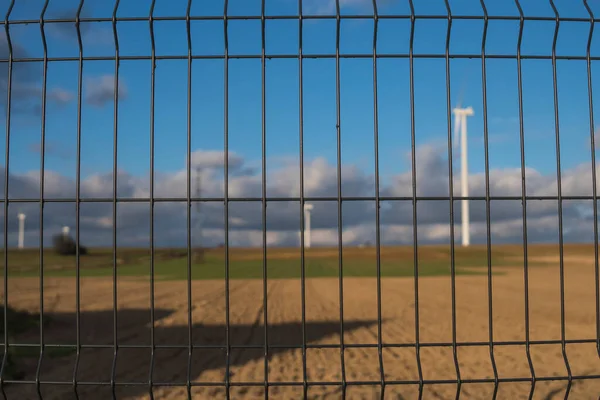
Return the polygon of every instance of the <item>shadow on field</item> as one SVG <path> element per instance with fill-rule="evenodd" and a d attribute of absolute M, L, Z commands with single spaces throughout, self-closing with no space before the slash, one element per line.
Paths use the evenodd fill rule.
<path fill-rule="evenodd" d="M 114 372 L 115 393 L 118 398 L 131 398 L 147 395 L 151 366 L 150 309 L 119 309 L 118 314 L 117 333 L 120 347 L 114 364 L 113 333 L 113 310 L 80 312 L 81 349 L 77 371 L 77 391 L 80 398 L 103 399 L 112 398 L 111 379 Z M 155 345 L 152 379 L 154 384 L 173 385 L 185 385 L 187 379 L 198 382 L 202 372 L 210 371 L 209 377 L 202 377 L 203 382 L 223 382 L 227 361 L 225 349 L 207 347 L 226 345 L 227 325 L 194 323 L 190 329 L 194 346 L 208 346 L 204 348 L 194 348 L 191 359 L 187 356 L 190 330 L 187 324 L 171 324 L 170 318 L 177 310 L 155 309 L 154 341 Z M 44 313 L 44 340 L 46 344 L 63 344 L 63 347 L 46 346 L 39 373 L 41 394 L 44 399 L 74 398 L 73 378 L 76 364 L 76 313 Z M 18 381 L 6 384 L 4 389 L 8 399 L 38 398 L 35 382 L 39 358 L 39 346 L 27 347 L 18 345 L 39 343 L 39 315 L 10 312 L 8 318 L 11 368 L 4 367 L 4 380 Z M 231 324 L 229 328 L 231 346 L 253 346 L 253 348 L 231 349 L 229 362 L 231 382 L 262 382 L 264 378 L 264 327 L 261 313 L 255 324 Z M 268 344 L 278 346 L 298 346 L 302 344 L 302 323 L 268 323 Z M 332 322 L 306 322 L 306 343 L 315 342 L 329 336 L 339 337 L 340 323 Z M 363 321 L 345 321 L 345 333 L 376 324 L 375 320 Z M 280 353 L 294 351 L 289 348 L 269 347 L 269 362 Z M 285 367 L 288 373 L 282 378 L 286 381 L 302 379 L 301 375 L 293 378 L 286 375 L 302 369 Z M 284 368 L 279 361 L 276 367 L 271 364 L 271 370 Z M 239 369 L 250 363 L 255 363 L 254 368 Z M 64 382 L 61 384 L 52 384 L 43 382 Z M 208 389 L 216 394 L 220 389 Z M 95 345 L 91 349 L 85 345 Z"/>

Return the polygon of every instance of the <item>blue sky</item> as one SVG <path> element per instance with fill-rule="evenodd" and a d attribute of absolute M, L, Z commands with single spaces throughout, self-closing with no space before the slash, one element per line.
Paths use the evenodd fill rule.
<path fill-rule="evenodd" d="M 111 22 L 82 24 L 84 57 L 106 57 L 108 61 L 86 60 L 83 68 L 81 164 L 86 196 L 112 196 L 114 93 L 115 52 Z M 299 59 L 290 58 L 266 60 L 266 143 L 268 195 L 297 197 L 299 144 Z M 344 195 L 373 195 L 374 153 L 374 122 L 373 59 L 369 57 L 340 60 L 341 137 Z M 377 92 L 380 169 L 382 193 L 410 196 L 411 105 L 408 58 L 380 58 L 377 62 Z M 262 142 L 261 59 L 230 59 L 229 64 L 229 149 L 236 167 L 231 169 L 230 194 L 260 196 Z M 335 59 L 305 59 L 303 64 L 304 154 L 307 167 L 306 183 L 313 195 L 335 195 L 337 152 Z M 118 156 L 120 195 L 147 197 L 150 166 L 151 66 L 150 60 L 122 60 L 119 67 Z M 184 196 L 187 151 L 187 59 L 157 60 L 154 117 L 155 139 L 154 165 L 159 196 Z M 420 193 L 444 196 L 448 132 L 446 92 L 446 67 L 444 58 L 414 58 L 414 105 L 417 152 L 417 186 L 424 188 Z M 488 124 L 490 167 L 494 175 L 492 194 L 520 195 L 520 151 L 517 64 L 515 59 L 487 59 Z M 51 62 L 48 67 L 48 99 L 45 125 L 47 196 L 73 196 L 76 162 L 78 61 Z M 552 63 L 546 59 L 522 61 L 526 166 L 535 172 L 528 184 L 528 193 L 555 195 L 556 159 Z M 571 183 L 563 185 L 563 195 L 590 194 L 590 128 L 586 61 L 558 60 L 557 65 L 562 171 Z M 14 63 L 10 163 L 13 195 L 35 197 L 40 158 L 42 64 Z M 222 159 L 224 132 L 224 63 L 223 59 L 195 59 L 192 64 L 192 151 L 213 167 Z M 473 196 L 483 194 L 484 149 L 481 59 L 451 59 L 451 105 L 472 106 L 476 114 L 469 119 L 469 169 Z M 365 14 L 365 19 L 341 20 L 340 53 L 371 55 L 374 29 L 370 0 L 341 0 L 342 14 Z M 334 54 L 336 45 L 336 20 L 304 20 L 303 27 L 303 54 Z M 410 20 L 382 18 L 378 23 L 377 54 L 406 54 L 409 50 Z M 157 56 L 188 56 L 185 21 L 158 21 L 153 25 Z M 258 55 L 261 51 L 261 21 L 228 21 L 229 55 Z M 298 20 L 266 20 L 266 55 L 298 53 Z M 224 50 L 223 20 L 191 22 L 192 50 L 194 55 L 222 55 Z M 444 54 L 447 20 L 416 19 L 414 54 Z M 145 22 L 118 22 L 120 56 L 149 56 L 151 51 L 149 24 Z M 481 54 L 483 20 L 453 20 L 450 44 L 451 54 Z M 517 47 L 519 21 L 489 21 L 486 54 L 515 55 Z M 555 22 L 525 21 L 522 55 L 551 55 Z M 585 56 L 590 23 L 562 21 L 557 44 L 557 55 Z M 67 24 L 45 24 L 49 57 L 79 57 L 75 29 Z M 9 27 L 16 57 L 43 57 L 39 23 Z M 276 213 L 273 243 L 295 243 L 298 226 L 296 207 L 283 205 Z M 448 237 L 447 211 L 423 205 L 423 234 L 432 241 Z M 352 220 L 349 235 L 357 243 L 374 235 L 372 206 L 346 213 Z M 240 233 L 238 244 L 260 244 L 259 208 L 240 208 L 234 218 L 240 218 L 240 229 L 254 229 L 251 237 Z M 556 205 L 542 205 L 532 227 L 545 240 L 553 240 L 556 224 Z M 572 240 L 589 239 L 591 232 L 588 205 L 572 204 Z M 501 236 L 514 241 L 521 215 L 517 203 L 499 212 Z M 323 230 L 314 242 L 336 243 L 335 221 L 326 218 L 324 209 L 315 211 L 315 230 Z M 10 20 L 39 19 L 43 0 L 17 1 Z M 149 13 L 150 0 L 121 0 L 118 17 L 146 17 Z M 83 17 L 111 17 L 115 1 L 84 1 Z M 154 16 L 183 16 L 186 10 L 187 0 L 158 1 L 154 10 Z M 73 17 L 79 1 L 49 1 L 46 18 Z M 266 15 L 297 15 L 297 0 L 267 0 Z M 260 1 L 229 0 L 228 15 L 260 15 Z M 184 208 L 163 212 L 173 229 L 166 241 L 186 232 Z M 110 208 L 90 212 L 90 228 L 107 230 L 100 241 L 109 241 Z M 454 0 L 450 2 L 454 15 L 482 15 L 479 0 Z M 522 0 L 524 15 L 554 16 L 549 2 Z M 192 2 L 192 15 L 223 15 L 223 2 Z M 582 2 L 556 1 L 562 17 L 588 17 Z M 304 0 L 304 14 L 336 12 L 333 0 Z M 379 14 L 407 14 L 408 1 L 383 0 L 378 2 Z M 214 168 L 206 174 L 205 189 L 209 196 L 222 196 L 222 178 Z M 409 219 L 389 225 L 390 240 L 409 240 L 412 230 Z M 486 1 L 490 15 L 519 15 L 513 2 Z M 416 14 L 446 14 L 444 1 L 415 2 Z M 147 210 L 130 214 L 128 229 L 137 233 L 147 221 Z M 484 232 L 485 215 L 482 203 L 473 207 L 472 221 Z M 593 56 L 600 56 L 600 40 L 596 29 L 591 48 Z M 598 96 L 598 61 L 592 63 L 594 93 Z M 0 61 L 7 58 L 6 39 L 0 32 Z M 74 219 L 74 209 L 70 221 L 56 217 L 54 230 Z M 594 12 L 600 15 L 600 1 L 590 2 Z M 222 217 L 217 205 L 204 211 Z M 5 14 L 8 2 L 0 0 L 0 16 Z M 222 233 L 213 233 L 213 241 L 221 241 Z M 222 229 L 223 222 L 213 221 L 214 229 Z M 0 63 L 0 73 L 6 74 L 6 63 Z M 136 244 L 148 239 L 131 236 Z M 1 139 L 0 154 L 4 155 L 5 141 Z M 459 163 L 455 161 L 454 174 L 459 175 Z M 391 209 L 390 214 L 410 211 Z"/>
<path fill-rule="evenodd" d="M 382 59 L 378 61 L 378 92 L 381 177 L 409 169 L 409 161 L 403 158 L 410 149 L 410 116 L 408 59 Z M 168 173 L 183 168 L 186 160 L 187 60 L 166 60 L 157 62 L 155 117 L 155 170 Z M 343 59 L 341 65 L 342 159 L 373 173 L 373 68 L 371 59 Z M 150 101 L 150 61 L 122 61 L 119 74 L 127 93 L 119 103 L 119 168 L 140 176 L 149 172 Z M 268 169 L 286 157 L 298 157 L 298 62 L 292 58 L 266 61 L 266 118 Z M 548 59 L 523 61 L 524 116 L 527 165 L 545 173 L 555 171 L 554 118 L 551 63 Z M 512 60 L 489 60 L 487 64 L 488 84 L 488 116 L 491 167 L 519 167 L 519 145 L 516 61 Z M 260 167 L 261 147 L 261 60 L 231 60 L 229 66 L 229 148 Z M 322 156 L 336 163 L 335 59 L 304 62 L 304 114 L 305 158 Z M 586 62 L 559 61 L 558 70 L 562 162 L 565 169 L 589 157 L 589 122 L 587 106 Z M 194 60 L 192 76 L 192 149 L 223 150 L 223 99 L 224 69 L 222 60 Z M 445 60 L 415 59 L 415 125 L 417 143 L 445 143 L 447 139 Z M 451 61 L 452 106 L 461 96 L 463 104 L 473 106 L 476 115 L 469 119 L 469 167 L 474 173 L 484 169 L 481 61 L 460 59 Z M 82 167 L 86 173 L 112 170 L 113 101 L 105 101 L 100 107 L 84 103 L 82 119 Z M 59 107 L 49 104 L 46 125 L 48 152 L 46 167 L 66 175 L 75 175 L 76 100 Z M 34 169 L 40 155 L 30 151 L 39 142 L 41 126 L 38 116 L 15 115 L 12 128 L 11 163 L 14 172 Z M 266 44 L 268 54 L 294 54 L 298 46 L 298 22 L 293 20 L 267 21 Z M 373 42 L 373 20 L 342 21 L 340 52 L 369 54 Z M 230 54 L 259 54 L 261 45 L 260 21 L 229 21 Z M 410 22 L 406 20 L 380 20 L 377 46 L 380 54 L 408 52 Z M 155 22 L 156 51 L 158 55 L 186 55 L 187 49 L 185 22 Z M 335 52 L 335 21 L 304 21 L 304 54 Z M 223 21 L 193 22 L 192 26 L 194 54 L 223 54 Z M 416 25 L 415 53 L 444 53 L 446 20 L 418 20 Z M 150 55 L 148 23 L 124 22 L 119 24 L 119 42 L 121 55 Z M 451 49 L 452 53 L 480 53 L 482 21 L 456 21 L 452 30 Z M 515 54 L 519 22 L 490 22 L 487 49 L 490 54 Z M 550 54 L 554 22 L 526 22 L 522 54 Z M 589 23 L 562 23 L 557 50 L 560 55 L 584 55 Z M 84 55 L 114 56 L 111 25 L 95 23 L 84 35 Z M 48 67 L 48 88 L 60 88 L 77 94 L 77 62 L 55 62 Z M 38 24 L 11 26 L 11 37 L 33 57 L 43 56 Z M 73 35 L 56 35 L 51 25 L 47 25 L 49 56 L 77 56 L 77 44 Z M 114 61 L 91 61 L 84 63 L 84 80 L 114 73 Z M 10 19 L 39 18 L 40 1 L 18 2 Z M 147 15 L 150 1 L 121 1 L 118 16 Z M 297 13 L 297 2 L 289 0 L 268 0 L 266 7 L 268 15 Z M 186 1 L 157 1 L 155 16 L 185 14 Z M 260 1 L 230 1 L 229 15 L 260 14 Z M 84 2 L 84 16 L 110 16 L 115 2 L 88 2 Z M 78 2 L 51 1 L 47 13 L 49 17 L 71 13 Z M 455 14 L 482 14 L 477 1 L 453 1 L 452 6 Z M 562 1 L 556 3 L 562 16 L 586 16 L 583 5 Z M 193 2 L 192 14 L 216 15 L 222 12 L 222 4 Z M 549 5 L 544 2 L 523 1 L 525 14 L 552 15 Z M 342 10 L 347 13 L 372 13 L 369 1 L 345 1 Z M 407 2 L 384 1 L 379 4 L 380 13 L 408 13 Z M 517 15 L 517 9 L 509 2 L 488 4 L 490 15 Z M 431 2 L 431 10 L 418 3 L 416 13 L 444 14 L 444 2 Z M 325 12 L 326 1 L 317 6 L 315 1 L 304 3 L 306 12 Z M 27 66 L 41 70 L 40 64 Z"/>

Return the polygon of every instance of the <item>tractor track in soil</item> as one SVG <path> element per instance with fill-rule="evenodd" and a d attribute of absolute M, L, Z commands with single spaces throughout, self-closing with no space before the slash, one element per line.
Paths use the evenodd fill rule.
<path fill-rule="evenodd" d="M 185 399 L 188 371 L 192 382 L 225 382 L 226 351 L 206 347 L 193 349 L 191 361 L 188 357 L 188 327 L 187 282 L 156 282 L 155 287 L 155 351 L 153 382 L 172 385 L 153 387 L 154 399 Z M 231 382 L 252 382 L 258 386 L 229 388 L 232 398 L 264 398 L 264 312 L 262 279 L 230 282 Z M 149 283 L 129 279 L 118 282 L 119 342 L 116 376 L 118 399 L 149 399 L 150 352 Z M 267 361 L 269 382 L 303 382 L 303 360 L 301 348 L 285 349 L 277 346 L 301 346 L 302 338 L 300 281 L 291 280 L 268 280 L 267 295 L 269 344 Z M 341 378 L 339 279 L 306 279 L 306 335 L 308 344 L 338 345 L 332 348 L 308 348 L 306 355 L 308 381 L 339 382 Z M 489 350 L 487 281 L 485 277 L 456 277 L 456 333 L 458 341 L 481 341 L 481 346 L 459 347 L 457 351 L 461 378 L 493 378 Z M 113 357 L 112 340 L 113 327 L 112 284 L 111 279 L 86 279 L 81 288 L 82 344 L 108 344 L 106 349 L 82 349 L 77 380 L 109 382 Z M 344 340 L 346 344 L 378 344 L 376 279 L 344 278 Z M 415 309 L 414 280 L 410 278 L 383 278 L 382 283 L 382 343 L 415 343 Z M 225 345 L 225 283 L 216 281 L 193 281 L 192 286 L 193 344 L 208 346 Z M 452 342 L 451 284 L 448 276 L 419 279 L 420 342 Z M 524 340 L 523 287 L 522 271 L 515 269 L 493 279 L 493 303 L 494 341 Z M 530 331 L 532 340 L 560 339 L 560 305 L 556 270 L 538 269 L 530 272 Z M 566 274 L 565 307 L 567 339 L 595 339 L 595 291 L 592 270 L 574 269 Z M 45 333 L 45 343 L 75 343 L 75 280 L 51 278 L 45 284 L 46 312 L 50 321 Z M 344 351 L 346 381 L 381 381 L 377 346 L 366 348 L 346 347 Z M 383 365 L 386 380 L 418 380 L 415 347 L 383 348 Z M 421 361 L 424 379 L 456 379 L 456 374 L 451 346 L 421 347 Z M 493 346 L 499 378 L 531 378 L 523 346 Z M 558 345 L 531 345 L 531 353 L 537 377 L 567 375 L 562 354 Z M 594 343 L 567 344 L 567 352 L 573 375 L 600 375 L 600 362 Z M 10 280 L 9 306 L 36 312 L 39 305 L 39 281 L 28 279 Z M 47 350 L 40 379 L 72 382 L 75 354 L 53 358 Z M 566 386 L 565 381 L 537 381 L 533 399 L 563 399 Z M 573 381 L 570 399 L 598 399 L 600 380 Z M 528 397 L 531 382 L 499 384 L 497 399 L 522 399 Z M 461 399 L 491 399 L 493 383 L 474 383 L 461 386 Z M 423 399 L 455 398 L 456 384 L 424 384 Z M 385 399 L 417 398 L 418 385 L 386 385 Z M 358 386 L 349 385 L 346 393 L 348 399 L 373 399 L 379 397 L 380 385 Z M 73 398 L 73 385 L 41 385 L 44 399 Z M 110 386 L 78 385 L 79 398 L 103 399 L 111 397 Z M 308 395 L 311 399 L 340 399 L 341 389 L 336 386 L 309 386 Z M 269 387 L 269 399 L 302 399 L 303 387 Z M 225 387 L 192 386 L 193 399 L 225 398 Z M 34 385 L 7 385 L 8 399 L 37 398 Z M 35 379 L 36 356 L 26 363 L 31 369 L 25 379 Z M 37 331 L 18 338 L 20 342 L 38 342 Z M 137 386 L 123 387 L 118 383 L 137 382 Z M 127 348 L 133 344 L 148 346 L 143 348 Z M 180 348 L 162 348 L 166 345 L 184 346 Z"/>

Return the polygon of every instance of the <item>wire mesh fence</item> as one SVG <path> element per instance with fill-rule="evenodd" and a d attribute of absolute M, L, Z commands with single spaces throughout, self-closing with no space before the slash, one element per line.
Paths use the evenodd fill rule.
<path fill-rule="evenodd" d="M 0 386 L 4 398 L 556 398 L 597 399 L 600 392 L 600 294 L 593 70 L 598 59 L 595 27 L 598 4 L 562 1 L 466 2 L 360 1 L 147 1 L 10 1 L 0 3 L 3 31 L 0 37 L 0 85 L 5 124 L 3 187 L 3 351 Z M 471 138 L 467 141 L 466 117 L 452 128 L 463 102 L 472 104 Z M 471 175 L 467 171 L 467 142 L 471 148 Z M 460 130 L 461 154 L 455 154 Z M 462 176 L 454 172 L 460 158 Z"/>

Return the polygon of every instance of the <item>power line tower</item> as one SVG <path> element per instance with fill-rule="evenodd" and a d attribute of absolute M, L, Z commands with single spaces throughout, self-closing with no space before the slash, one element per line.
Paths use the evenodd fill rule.
<path fill-rule="evenodd" d="M 195 221 L 196 223 L 196 233 L 197 237 L 194 255 L 195 262 L 202 263 L 204 259 L 204 252 L 202 246 L 202 229 L 201 206 L 201 201 L 198 200 L 201 198 L 201 167 L 196 165 L 196 181 L 195 196 L 197 200 L 195 205 L 196 215 Z"/>

